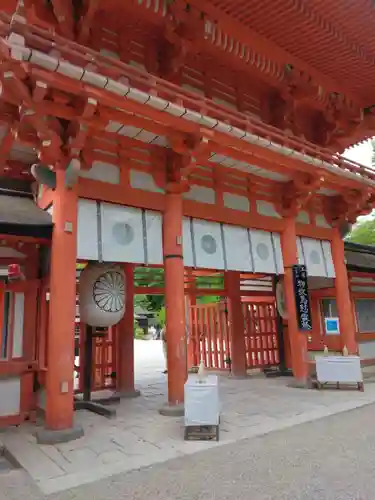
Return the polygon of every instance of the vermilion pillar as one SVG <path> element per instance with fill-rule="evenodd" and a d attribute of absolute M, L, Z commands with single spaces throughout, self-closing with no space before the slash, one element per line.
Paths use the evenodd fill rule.
<path fill-rule="evenodd" d="M 334 264 L 336 279 L 335 277 L 336 300 L 339 319 L 340 333 L 342 347 L 346 346 L 350 354 L 356 354 L 358 351 L 358 347 L 356 339 L 356 325 L 351 297 L 344 250 L 344 243 L 338 229 L 335 229 L 331 245 L 333 262 Z"/>
<path fill-rule="evenodd" d="M 225 272 L 225 287 L 228 300 L 228 305 L 230 322 L 231 348 L 231 368 L 232 374 L 236 377 L 246 377 L 246 356 L 244 322 L 244 318 L 241 300 L 240 283 L 240 272 L 230 271 Z"/>
<path fill-rule="evenodd" d="M 182 196 L 178 193 L 167 193 L 166 198 L 166 203 L 163 221 L 163 243 L 165 282 L 166 326 L 168 381 L 168 407 L 161 410 L 161 414 L 174 414 L 181 413 L 184 399 L 184 384 L 186 380 L 187 372 L 186 329 L 184 283 L 184 270 L 182 240 Z"/>
<path fill-rule="evenodd" d="M 126 288 L 125 289 L 125 313 L 123 318 L 118 325 L 117 330 L 117 341 L 118 349 L 117 351 L 118 359 L 117 388 L 119 397 L 134 397 L 139 396 L 139 392 L 134 389 L 134 266 L 131 264 L 125 264 L 124 268 Z"/>
<path fill-rule="evenodd" d="M 287 218 L 284 231 L 281 234 L 281 241 L 284 269 L 284 283 L 285 297 L 288 315 L 288 334 L 290 341 L 292 364 L 292 368 L 296 383 L 300 386 L 306 386 L 308 374 L 307 343 L 307 334 L 299 331 L 294 290 L 292 266 L 298 264 L 298 258 L 297 239 L 295 227 L 295 222 L 293 218 Z"/>
<path fill-rule="evenodd" d="M 53 218 L 54 226 L 51 253 L 50 280 L 50 298 L 47 360 L 45 417 L 46 431 L 38 436 L 41 442 L 53 442 L 56 436 L 57 441 L 72 439 L 82 435 L 82 429 L 73 429 L 73 383 L 74 361 L 74 336 L 76 309 L 76 263 L 77 241 L 77 189 L 66 189 L 64 171 L 57 171 L 53 207 Z"/>

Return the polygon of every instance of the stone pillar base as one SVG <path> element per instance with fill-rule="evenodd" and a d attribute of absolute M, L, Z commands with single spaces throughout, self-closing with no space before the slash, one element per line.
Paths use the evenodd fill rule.
<path fill-rule="evenodd" d="M 120 400 L 123 399 L 127 399 L 139 397 L 141 394 L 142 393 L 138 390 L 135 389 L 131 390 L 119 391 L 114 394 L 114 396 L 118 397 Z"/>
<path fill-rule="evenodd" d="M 294 376 L 291 381 L 286 385 L 291 388 L 304 389 L 310 389 L 312 388 L 311 381 L 308 379 L 296 379 Z"/>
<path fill-rule="evenodd" d="M 69 442 L 80 438 L 84 436 L 84 431 L 82 427 L 78 425 L 74 425 L 72 428 L 60 430 L 52 430 L 45 428 L 41 428 L 36 431 L 35 436 L 38 444 L 47 445 L 52 445 L 56 444 Z"/>
<path fill-rule="evenodd" d="M 183 404 L 173 405 L 166 404 L 161 408 L 159 409 L 159 413 L 164 416 L 175 417 L 179 417 L 184 416 L 184 406 Z"/>

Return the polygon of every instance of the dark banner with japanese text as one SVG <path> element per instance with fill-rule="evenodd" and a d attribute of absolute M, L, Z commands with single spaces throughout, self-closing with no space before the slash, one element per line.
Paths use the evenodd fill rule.
<path fill-rule="evenodd" d="M 309 299 L 307 273 L 306 266 L 302 265 L 294 265 L 293 268 L 293 272 L 294 290 L 296 303 L 296 307 L 298 326 L 300 331 L 311 331 L 312 327 L 311 312 Z"/>

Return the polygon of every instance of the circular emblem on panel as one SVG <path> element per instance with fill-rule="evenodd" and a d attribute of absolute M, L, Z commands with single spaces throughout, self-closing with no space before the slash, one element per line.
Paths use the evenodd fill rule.
<path fill-rule="evenodd" d="M 113 271 L 108 271 L 98 277 L 94 283 L 93 290 L 93 295 L 94 301 L 98 308 L 106 312 L 116 313 L 120 311 L 124 308 L 124 303 L 125 297 L 123 276 L 119 272 Z"/>
<path fill-rule="evenodd" d="M 217 244 L 215 239 L 213 236 L 206 234 L 201 239 L 201 246 L 204 251 L 208 254 L 212 255 L 216 253 L 217 248 Z"/>
<path fill-rule="evenodd" d="M 319 265 L 321 262 L 320 256 L 318 252 L 315 250 L 313 250 L 310 254 L 310 259 L 311 263 L 315 265 Z"/>
<path fill-rule="evenodd" d="M 132 226 L 131 226 L 127 223 L 118 222 L 113 225 L 112 232 L 114 238 L 116 242 L 120 245 L 124 246 L 128 245 L 133 241 L 134 237 L 134 230 Z"/>
<path fill-rule="evenodd" d="M 269 250 L 266 244 L 264 243 L 259 243 L 256 247 L 256 251 L 258 256 L 261 260 L 266 261 L 269 257 Z"/>

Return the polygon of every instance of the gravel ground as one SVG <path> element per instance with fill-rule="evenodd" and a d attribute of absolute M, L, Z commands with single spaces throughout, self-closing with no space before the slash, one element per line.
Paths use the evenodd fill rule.
<path fill-rule="evenodd" d="M 122 499 L 143 500 L 251 500 L 373 500 L 375 496 L 375 404 L 366 407 L 257 438 L 245 440 L 141 470 L 112 477 L 108 479 L 49 497 L 49 500 L 114 500 Z M 27 475 L 20 470 L 7 474 L 0 474 L 0 499 L 13 500 L 40 500 L 44 498 L 32 484 Z"/>

